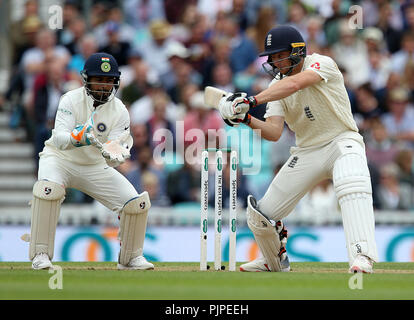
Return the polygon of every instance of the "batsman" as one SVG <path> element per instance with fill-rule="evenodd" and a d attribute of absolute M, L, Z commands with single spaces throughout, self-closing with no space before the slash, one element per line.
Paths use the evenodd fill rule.
<path fill-rule="evenodd" d="M 40 153 L 38 180 L 34 185 L 31 206 L 31 229 L 29 254 L 33 269 L 44 269 L 51 268 L 54 251 L 55 234 L 61 205 L 65 197 L 65 188 L 77 189 L 92 197 L 120 216 L 119 239 L 121 243 L 117 269 L 154 269 L 154 265 L 148 262 L 143 255 L 143 248 L 147 222 L 148 209 L 152 206 L 147 192 L 138 193 L 125 177 L 114 168 L 129 158 L 132 142 L 129 114 L 124 104 L 115 95 L 120 85 L 120 75 L 117 62 L 112 55 L 104 53 L 95 53 L 88 58 L 81 73 L 84 86 L 66 93 L 60 99 L 51 138 L 45 142 L 44 150 Z"/>
<path fill-rule="evenodd" d="M 254 96 L 248 96 L 244 93 L 228 94 L 220 99 L 218 109 L 227 124 L 233 126 L 244 123 L 253 129 L 259 129 L 263 138 L 272 141 L 277 141 L 281 136 L 285 122 L 296 135 L 296 146 L 291 148 L 291 155 L 271 183 L 262 199 L 256 201 L 252 196 L 248 196 L 247 221 L 263 256 L 240 266 L 241 271 L 290 271 L 290 266 L 286 251 L 287 232 L 281 220 L 290 214 L 300 199 L 319 182 L 326 179 L 332 179 L 341 211 L 349 261 L 349 272 L 373 273 L 373 263 L 378 261 L 378 257 L 374 232 L 375 226 L 370 175 L 367 164 L 364 143 L 352 115 L 349 100 L 342 75 L 333 59 L 319 54 L 306 55 L 306 45 L 300 33 L 294 27 L 281 25 L 270 30 L 265 38 L 264 51 L 259 56 L 267 56 L 267 62 L 263 63 L 264 69 L 274 78 L 266 89 Z M 264 121 L 251 116 L 248 111 L 258 105 L 267 103 Z"/>

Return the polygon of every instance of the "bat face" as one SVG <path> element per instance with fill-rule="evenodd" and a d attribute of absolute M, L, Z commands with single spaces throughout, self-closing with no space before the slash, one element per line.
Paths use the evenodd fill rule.
<path fill-rule="evenodd" d="M 204 90 L 204 101 L 205 103 L 208 107 L 218 109 L 219 102 L 221 98 L 225 96 L 228 93 L 224 91 L 215 87 L 207 86 Z"/>

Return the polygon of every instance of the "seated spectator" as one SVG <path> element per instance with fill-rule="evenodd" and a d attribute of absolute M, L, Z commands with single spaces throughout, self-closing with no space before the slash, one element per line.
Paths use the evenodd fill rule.
<path fill-rule="evenodd" d="M 168 95 L 163 94 L 159 94 L 154 96 L 152 100 L 153 114 L 151 118 L 147 121 L 148 130 L 150 137 L 152 137 L 152 146 L 153 150 L 158 144 L 167 143 L 175 149 L 176 141 L 176 136 L 175 123 L 171 122 L 167 117 L 167 108 L 170 101 Z M 169 133 L 161 134 L 162 138 L 160 141 L 155 141 L 155 137 L 160 135 L 160 132 L 156 132 L 161 130 L 165 130 Z M 172 137 L 173 141 L 165 141 L 166 137 Z"/>
<path fill-rule="evenodd" d="M 195 144 L 201 150 L 208 146 L 209 133 L 208 130 L 214 130 L 212 131 L 217 132 L 222 128 L 224 123 L 219 114 L 217 110 L 207 107 L 204 102 L 204 93 L 200 91 L 193 94 L 190 99 L 190 103 L 191 109 L 189 110 L 184 118 L 184 133 L 185 141 L 187 145 L 191 144 Z M 201 131 L 203 135 L 202 139 L 189 130 L 194 130 Z M 191 140 L 186 140 L 191 138 Z"/>
<path fill-rule="evenodd" d="M 140 99 L 131 104 L 130 110 L 131 124 L 143 123 L 147 123 L 153 115 L 154 111 L 154 97 L 161 95 L 167 96 L 168 102 L 166 113 L 168 120 L 174 122 L 180 117 L 180 114 L 176 104 L 175 104 L 169 99 L 167 94 L 163 88 L 161 87 L 159 83 L 154 83 L 152 84 L 148 84 L 145 94 Z"/>
<path fill-rule="evenodd" d="M 389 112 L 385 113 L 382 117 L 382 121 L 387 129 L 388 132 L 393 139 L 398 140 L 405 142 L 410 149 L 414 149 L 414 107 L 410 105 L 408 100 L 409 98 L 407 89 L 402 88 L 398 88 L 390 91 L 388 102 Z"/>
<path fill-rule="evenodd" d="M 143 192 L 145 190 L 143 182 L 143 177 L 145 173 L 150 173 L 156 176 L 159 183 L 158 188 L 158 192 L 161 198 L 166 195 L 166 176 L 164 172 L 159 168 L 155 164 L 153 160 L 152 153 L 152 149 L 148 146 L 142 146 L 137 152 L 137 158 L 134 162 L 133 166 L 131 166 L 129 171 L 125 173 L 126 178 L 127 178 L 139 193 Z"/>
<path fill-rule="evenodd" d="M 80 77 L 80 72 L 83 68 L 86 60 L 90 55 L 97 52 L 98 48 L 96 44 L 96 39 L 91 35 L 85 35 L 80 41 L 79 53 L 73 55 L 70 60 L 68 66 L 68 70 L 73 73 L 73 77 Z"/>
<path fill-rule="evenodd" d="M 405 186 L 400 184 L 398 178 L 398 167 L 394 164 L 388 164 L 381 169 L 381 181 L 380 185 L 378 189 L 379 193 L 380 209 L 385 210 L 405 210 L 412 209 L 413 201 L 411 189 Z"/>
<path fill-rule="evenodd" d="M 172 205 L 183 202 L 195 202 L 200 200 L 200 171 L 196 169 L 191 165 L 186 157 L 184 157 L 184 165 L 180 169 L 173 171 L 169 172 L 167 178 L 167 194 L 170 200 Z"/>
<path fill-rule="evenodd" d="M 150 138 L 148 132 L 148 128 L 146 124 L 144 123 L 139 123 L 137 124 L 132 124 L 131 127 L 131 134 L 133 138 L 133 145 L 131 148 L 131 157 L 128 161 L 133 161 L 137 159 L 137 155 L 140 149 L 146 147 L 151 146 L 151 143 Z"/>
<path fill-rule="evenodd" d="M 375 118 L 380 117 L 383 112 L 379 107 L 379 103 L 370 84 L 366 83 L 359 87 L 355 90 L 356 100 L 356 108 L 354 116 L 358 127 L 362 132 L 360 133 L 365 134 L 369 130 L 371 121 Z"/>
<path fill-rule="evenodd" d="M 379 12 L 378 21 L 376 27 L 380 29 L 383 33 L 387 47 L 388 51 L 392 54 L 400 50 L 401 44 L 401 40 L 402 32 L 400 31 L 401 27 L 401 20 L 399 16 L 399 9 L 395 9 L 391 2 L 385 1 L 378 4 Z"/>
<path fill-rule="evenodd" d="M 413 151 L 404 149 L 406 150 L 401 150 L 396 156 L 394 160 L 399 169 L 398 178 L 400 182 L 412 188 L 414 188 L 414 183 L 413 160 Z"/>
<path fill-rule="evenodd" d="M 262 6 L 257 14 L 257 19 L 254 25 L 251 26 L 246 29 L 246 36 L 250 38 L 255 44 L 257 51 L 260 52 L 264 51 L 264 45 L 266 36 L 268 31 L 276 25 L 276 13 L 274 8 L 269 6 Z"/>
<path fill-rule="evenodd" d="M 414 60 L 414 30 L 403 34 L 401 42 L 401 49 L 393 54 L 391 57 L 391 63 L 393 72 L 401 74 L 404 72 L 404 69 L 408 61 Z"/>
<path fill-rule="evenodd" d="M 233 83 L 233 74 L 230 65 L 227 63 L 220 63 L 216 65 L 215 65 L 212 71 L 212 78 L 213 82 L 212 85 L 217 88 L 218 88 L 227 92 L 233 92 L 237 91 Z"/>
<path fill-rule="evenodd" d="M 168 198 L 165 194 L 161 192 L 161 182 L 158 176 L 150 171 L 146 171 L 141 177 L 142 185 L 143 190 L 147 191 L 149 195 L 152 207 L 164 207 L 169 206 L 170 202 Z"/>
<path fill-rule="evenodd" d="M 225 38 L 216 38 L 212 44 L 212 53 L 205 61 L 202 72 L 203 78 L 203 87 L 208 86 L 214 86 L 214 79 L 213 73 L 216 66 L 223 63 L 229 65 L 229 61 L 230 47 L 228 40 Z"/>
<path fill-rule="evenodd" d="M 119 66 L 125 66 L 127 63 L 128 54 L 131 48 L 131 46 L 129 42 L 120 39 L 120 25 L 117 23 L 112 21 L 107 23 L 106 27 L 106 31 L 108 38 L 108 44 L 105 46 L 100 48 L 99 51 L 108 53 L 112 55 L 117 61 Z"/>
<path fill-rule="evenodd" d="M 255 70 L 255 67 L 254 63 L 258 55 L 258 51 L 254 42 L 250 39 L 241 31 L 239 26 L 237 22 L 231 15 L 227 15 L 225 21 L 225 27 L 224 31 L 225 35 L 229 41 L 231 50 L 229 58 L 231 70 L 235 74 L 239 72 L 243 72 L 247 70 L 251 67 Z"/>
<path fill-rule="evenodd" d="M 35 128 L 34 147 L 36 164 L 39 159 L 38 153 L 42 151 L 44 146 L 44 142 L 51 137 L 51 131 L 54 127 L 54 122 L 60 98 L 66 91 L 65 85 L 68 78 L 64 65 L 61 60 L 54 59 L 52 56 L 45 61 L 45 66 L 46 72 L 39 75 L 35 78 L 33 91 L 34 101 Z"/>
<path fill-rule="evenodd" d="M 366 151 L 368 161 L 374 165 L 379 169 L 384 166 L 394 161 L 394 159 L 401 149 L 402 147 L 397 142 L 393 142 L 388 135 L 386 128 L 379 118 L 375 118 L 371 123 L 369 133 L 365 141 Z"/>
<path fill-rule="evenodd" d="M 369 78 L 368 58 L 366 45 L 358 36 L 355 29 L 351 29 L 348 24 L 348 20 L 343 20 L 340 25 L 340 41 L 333 45 L 334 60 L 346 69 L 349 77 L 349 82 L 352 88 L 356 88 L 367 82 Z"/>

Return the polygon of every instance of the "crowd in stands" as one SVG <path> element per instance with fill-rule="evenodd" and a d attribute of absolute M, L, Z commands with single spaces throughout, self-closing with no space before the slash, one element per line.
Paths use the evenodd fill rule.
<path fill-rule="evenodd" d="M 304 0 L 153 0 L 91 1 L 92 6 L 86 11 L 83 1 L 63 0 L 63 29 L 53 31 L 40 17 L 38 0 L 26 0 L 23 18 L 10 25 L 11 68 L 10 87 L 0 100 L 11 105 L 10 127 L 25 127 L 28 141 L 33 142 L 36 162 L 45 140 L 50 136 L 59 99 L 63 93 L 82 85 L 79 73 L 87 57 L 94 52 L 108 52 L 117 59 L 121 72 L 121 85 L 117 95 L 130 111 L 132 133 L 134 140 L 131 159 L 118 168 L 140 192 L 147 189 L 154 206 L 167 206 L 200 201 L 200 165 L 185 155 L 194 152 L 194 145 L 217 146 L 217 141 L 225 141 L 229 130 L 215 110 L 207 109 L 202 102 L 202 90 L 207 84 L 231 92 L 242 91 L 252 95 L 267 87 L 272 78 L 261 68 L 265 58 L 259 57 L 267 31 L 278 24 L 290 24 L 300 31 L 307 43 L 307 54 L 318 53 L 331 56 L 342 71 L 357 125 L 365 138 L 367 155 L 372 176 L 375 208 L 390 210 L 414 210 L 414 186 L 413 163 L 414 139 L 414 0 L 365 0 L 357 1 L 335 0 L 320 1 Z M 236 129 L 241 138 L 235 146 L 240 154 L 241 169 L 259 165 L 259 171 L 250 175 L 239 174 L 239 199 L 244 202 L 248 193 L 261 197 L 277 171 L 289 155 L 289 149 L 294 143 L 294 134 L 286 127 L 280 142 L 272 143 L 260 139 L 250 131 L 243 133 L 243 125 Z M 318 186 L 303 200 L 311 204 L 312 197 L 332 199 L 333 189 L 329 181 Z M 355 13 L 348 9 L 353 5 L 359 5 L 362 11 L 363 28 L 350 28 L 350 20 Z M 89 198 L 75 193 L 67 201 L 87 202 Z M 266 106 L 259 106 L 254 115 L 262 118 Z M 172 149 L 157 153 L 161 144 L 171 145 Z M 209 129 L 220 133 L 212 138 Z M 228 186 L 224 190 L 224 198 L 228 197 Z M 195 135 L 196 129 L 204 135 Z"/>

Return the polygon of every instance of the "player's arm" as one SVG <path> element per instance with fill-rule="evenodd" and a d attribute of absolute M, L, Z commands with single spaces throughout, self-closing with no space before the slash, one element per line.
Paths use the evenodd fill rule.
<path fill-rule="evenodd" d="M 55 124 L 53 131 L 53 141 L 56 147 L 61 150 L 67 150 L 75 148 L 71 141 L 71 134 L 76 125 L 76 121 L 74 111 L 73 112 L 69 99 L 64 96 L 61 99 L 56 113 Z"/>
<path fill-rule="evenodd" d="M 313 85 L 321 81 L 322 79 L 320 75 L 314 71 L 310 70 L 306 70 L 304 71 L 292 76 L 286 77 L 281 80 L 276 82 L 255 96 L 256 100 L 256 104 L 261 104 L 266 103 L 271 101 L 280 100 L 289 96 L 293 94 L 298 91 Z"/>
<path fill-rule="evenodd" d="M 280 116 L 270 116 L 263 121 L 254 117 L 251 117 L 250 121 L 251 122 L 247 125 L 253 129 L 260 129 L 259 133 L 261 137 L 267 140 L 272 141 L 278 141 L 282 134 L 284 127 L 284 117 Z"/>

